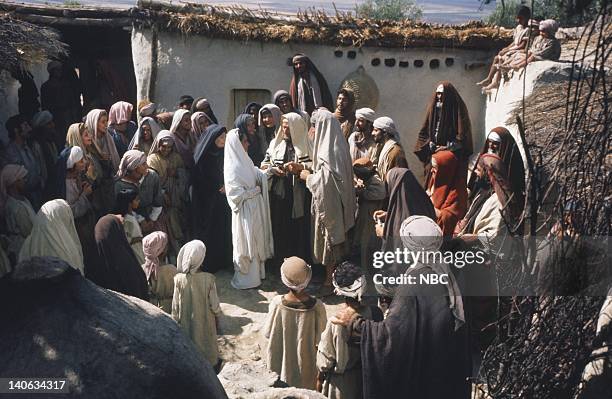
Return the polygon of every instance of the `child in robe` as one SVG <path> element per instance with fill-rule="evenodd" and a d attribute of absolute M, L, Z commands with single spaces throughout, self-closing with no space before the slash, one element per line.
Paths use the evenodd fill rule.
<path fill-rule="evenodd" d="M 139 219 L 144 220 L 142 216 L 139 215 L 133 210 L 138 208 L 140 203 L 138 189 L 134 187 L 135 188 L 124 188 L 119 191 L 116 196 L 115 214 L 121 215 L 123 218 L 123 226 L 129 243 L 137 259 L 141 265 L 145 263 L 145 259 L 142 244 L 143 234 L 140 226 Z"/>
<path fill-rule="evenodd" d="M 178 271 L 174 265 L 168 264 L 160 265 L 162 260 L 166 258 L 168 243 L 168 237 L 166 233 L 160 231 L 156 231 L 144 237 L 142 243 L 145 262 L 142 266 L 148 281 L 150 302 L 167 313 L 171 313 L 172 309 L 172 302 L 174 290 L 174 277 Z"/>
<path fill-rule="evenodd" d="M 318 349 L 316 362 L 318 371 L 317 390 L 330 399 L 353 399 L 362 398 L 362 381 L 361 358 L 359 346 L 349 345 L 349 333 L 348 328 L 339 324 L 335 324 L 330 320 L 322 334 Z M 366 319 L 378 321 L 382 320 L 382 312 L 376 307 L 365 306 L 361 304 L 361 297 L 365 292 L 367 278 L 358 266 L 349 262 L 344 262 L 336 268 L 332 278 L 335 293 L 345 299 L 344 307 L 351 307 L 360 315 Z"/>
<path fill-rule="evenodd" d="M 215 283 L 214 275 L 200 270 L 206 254 L 206 248 L 203 242 L 199 240 L 193 240 L 184 245 L 180 250 L 177 259 L 177 273 L 174 278 L 174 291 L 172 303 L 172 317 L 192 340 L 196 346 L 213 367 L 218 374 L 220 370 L 221 360 L 218 353 L 217 334 L 218 317 L 221 311 Z"/>
<path fill-rule="evenodd" d="M 302 259 L 298 257 L 291 257 L 285 259 L 281 267 L 281 277 L 283 284 L 289 288 L 289 293 L 282 295 L 278 295 L 271 300 L 267 317 L 264 327 L 263 333 L 268 342 L 266 350 L 266 362 L 269 369 L 279 374 L 281 380 L 292 386 L 300 388 L 314 389 L 316 385 L 316 361 L 317 345 L 326 323 L 326 312 L 324 304 L 318 299 L 309 295 L 304 291 L 310 281 L 312 274 L 311 267 Z"/>

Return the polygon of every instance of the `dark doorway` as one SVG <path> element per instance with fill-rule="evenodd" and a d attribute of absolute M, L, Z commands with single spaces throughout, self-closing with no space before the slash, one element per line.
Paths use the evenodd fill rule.
<path fill-rule="evenodd" d="M 63 41 L 69 45 L 70 56 L 66 63 L 68 69 L 78 72 L 82 93 L 84 115 L 93 108 L 109 109 L 112 104 L 118 101 L 126 101 L 136 105 L 136 86 L 131 47 L 131 34 L 129 28 L 92 27 L 84 26 L 57 26 L 53 27 L 60 32 Z"/>

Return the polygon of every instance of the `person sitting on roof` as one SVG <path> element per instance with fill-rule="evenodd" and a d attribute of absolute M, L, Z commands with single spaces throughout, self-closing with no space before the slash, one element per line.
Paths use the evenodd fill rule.
<path fill-rule="evenodd" d="M 521 6 L 518 11 L 516 18 L 518 24 L 513 31 L 513 40 L 511 44 L 500 50 L 497 56 L 495 56 L 488 75 L 485 79 L 477 83 L 478 86 L 486 86 L 484 90 L 489 90 L 498 87 L 501 79 L 501 65 L 507 61 L 514 54 L 523 51 L 527 45 L 530 33 L 529 24 L 528 25 L 531 15 L 531 10 L 525 6 Z"/>
<path fill-rule="evenodd" d="M 550 60 L 555 61 L 559 60 L 561 53 L 561 46 L 559 40 L 554 37 L 559 27 L 558 22 L 552 19 L 549 19 L 539 22 L 539 35 L 534 40 L 529 50 L 526 54 L 520 52 L 515 54 L 508 65 L 511 69 L 518 70 L 524 67 L 528 64 L 535 61 Z"/>

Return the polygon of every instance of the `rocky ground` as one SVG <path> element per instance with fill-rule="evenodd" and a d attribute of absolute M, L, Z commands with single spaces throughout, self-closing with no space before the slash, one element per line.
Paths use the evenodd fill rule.
<path fill-rule="evenodd" d="M 279 277 L 270 273 L 259 288 L 246 290 L 236 290 L 229 284 L 234 272 L 224 270 L 215 274 L 218 294 L 221 304 L 222 314 L 219 321 L 218 341 L 220 354 L 225 363 L 220 378 L 230 398 L 246 398 L 254 397 L 255 393 L 261 394 L 277 380 L 277 375 L 266 371 L 264 360 L 265 340 L 261 334 L 270 301 L 275 295 L 283 294 L 287 292 Z M 312 392 L 301 390 L 289 392 L 275 388 L 275 395 L 257 396 L 272 398 L 279 394 L 281 398 L 288 395 L 292 397 L 315 398 L 319 397 Z M 329 318 L 335 313 L 342 302 L 337 296 L 323 298 Z M 307 291 L 315 295 L 321 284 L 321 278 L 316 274 Z"/>

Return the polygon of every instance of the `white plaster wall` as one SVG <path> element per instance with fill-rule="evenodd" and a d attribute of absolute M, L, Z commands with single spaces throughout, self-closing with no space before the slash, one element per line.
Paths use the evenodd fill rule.
<path fill-rule="evenodd" d="M 196 97 L 204 95 L 211 101 L 214 110 L 221 123 L 232 124 L 229 118 L 232 107 L 232 89 L 268 89 L 272 94 L 279 89 L 288 89 L 292 69 L 286 65 L 287 58 L 298 52 L 303 52 L 309 56 L 324 75 L 333 95 L 343 79 L 361 65 L 376 82 L 381 93 L 377 113 L 394 119 L 402 135 L 402 142 L 406 150 L 411 167 L 420 174 L 421 165 L 412 152 L 417 133 L 422 123 L 427 102 L 440 80 L 449 80 L 457 87 L 469 108 L 476 142 L 482 144 L 485 124 L 485 98 L 474 83 L 481 79 L 486 71 L 484 67 L 467 70 L 464 65 L 489 61 L 491 54 L 486 52 L 451 49 L 394 49 L 366 47 L 361 49 L 343 48 L 344 56 L 339 58 L 334 55 L 335 48 L 331 46 L 251 42 L 247 43 L 194 36 L 188 37 L 166 32 L 160 32 L 158 66 L 154 101 L 167 109 L 173 109 L 179 97 L 185 93 Z M 150 42 L 133 40 L 133 52 L 139 95 L 144 92 L 147 71 L 138 67 L 145 60 L 150 60 Z M 434 58 L 440 59 L 440 68 L 431 70 L 428 62 Z M 384 66 L 384 58 L 396 58 L 395 67 Z M 347 59 L 346 54 L 348 50 L 357 50 L 356 59 Z M 447 67 L 444 62 L 446 57 L 453 57 L 455 61 L 453 67 Z M 413 62 L 416 58 L 424 61 L 423 68 L 415 68 Z M 370 62 L 375 57 L 381 58 L 381 65 L 373 67 Z M 409 61 L 409 68 L 399 68 L 399 61 Z M 138 37 L 137 31 L 132 37 Z"/>
<path fill-rule="evenodd" d="M 8 144 L 8 136 L 5 127 L 5 123 L 8 118 L 18 113 L 18 89 L 20 88 L 20 84 L 17 80 L 13 79 L 9 73 L 3 70 L 0 74 L 0 141 L 4 144 Z M 48 78 L 48 74 L 46 70 L 46 63 L 33 65 L 29 69 L 33 76 L 40 95 L 40 87 Z"/>
<path fill-rule="evenodd" d="M 531 95 L 536 87 L 554 82 L 563 81 L 567 81 L 571 70 L 571 64 L 551 61 L 540 61 L 529 64 L 523 73 L 514 73 L 510 79 L 500 85 L 499 89 L 487 97 L 486 108 L 485 127 L 487 132 L 498 126 L 504 126 L 510 131 L 519 146 L 524 162 L 526 162 L 525 150 L 520 139 L 518 130 L 518 126 L 514 120 L 509 120 L 514 109 L 522 106 L 523 95 L 526 98 Z M 524 127 L 529 130 L 529 125 Z"/>

